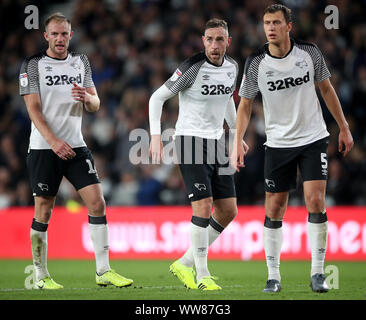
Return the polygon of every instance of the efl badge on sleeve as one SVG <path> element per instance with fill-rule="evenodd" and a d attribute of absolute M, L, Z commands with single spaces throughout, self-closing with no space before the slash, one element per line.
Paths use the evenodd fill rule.
<path fill-rule="evenodd" d="M 170 80 L 173 82 L 177 80 L 182 74 L 180 70 L 178 68 L 171 77 Z"/>
<path fill-rule="evenodd" d="M 20 80 L 20 85 L 23 87 L 27 87 L 28 85 L 28 80 L 27 73 L 22 73 L 19 78 Z"/>

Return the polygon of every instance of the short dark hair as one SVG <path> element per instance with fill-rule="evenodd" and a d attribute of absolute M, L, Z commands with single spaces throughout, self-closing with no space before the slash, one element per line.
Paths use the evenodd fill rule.
<path fill-rule="evenodd" d="M 221 27 L 225 29 L 228 33 L 228 26 L 226 21 L 221 19 L 215 18 L 209 19 L 206 23 L 204 31 L 204 33 L 207 29 Z"/>
<path fill-rule="evenodd" d="M 47 32 L 47 28 L 49 24 L 52 20 L 56 20 L 57 22 L 61 22 L 66 21 L 70 26 L 71 28 L 71 21 L 65 16 L 61 13 L 60 12 L 56 12 L 49 16 L 45 21 L 45 29 Z"/>
<path fill-rule="evenodd" d="M 269 6 L 264 10 L 264 14 L 269 13 L 274 13 L 279 11 L 283 11 L 282 12 L 286 21 L 286 23 L 292 22 L 292 20 L 291 9 L 281 4 L 273 4 Z"/>

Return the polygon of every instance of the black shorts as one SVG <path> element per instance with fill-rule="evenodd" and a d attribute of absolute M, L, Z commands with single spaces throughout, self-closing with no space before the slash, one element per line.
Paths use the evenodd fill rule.
<path fill-rule="evenodd" d="M 224 137 L 219 140 L 187 136 L 175 136 L 175 143 L 177 159 L 179 166 L 188 195 L 190 202 L 195 201 L 210 197 L 213 197 L 214 200 L 233 197 L 236 197 L 235 185 L 233 175 L 233 169 L 229 164 L 229 159 L 226 150 Z"/>
<path fill-rule="evenodd" d="M 58 157 L 52 150 L 39 150 L 31 149 L 27 156 L 27 167 L 33 196 L 56 196 L 62 179 L 64 177 L 78 190 L 86 186 L 93 184 L 100 183 L 91 152 L 87 147 L 82 147 L 73 149 L 76 154 L 73 159 L 63 160 Z"/>
<path fill-rule="evenodd" d="M 279 148 L 265 147 L 264 182 L 265 191 L 275 193 L 288 191 L 296 188 L 297 169 L 299 169 L 303 181 L 318 180 L 327 180 L 328 170 L 328 137 L 304 146 L 289 148 Z"/>

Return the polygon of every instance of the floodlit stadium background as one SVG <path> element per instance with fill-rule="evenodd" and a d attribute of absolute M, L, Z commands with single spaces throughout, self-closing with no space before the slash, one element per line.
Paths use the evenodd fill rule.
<path fill-rule="evenodd" d="M 203 48 L 200 38 L 205 21 L 213 17 L 226 19 L 233 40 L 228 52 L 240 65 L 239 86 L 245 58 L 265 42 L 261 21 L 263 9 L 274 1 L 137 1 L 54 1 L 52 6 L 45 0 L 31 2 L 38 7 L 40 16 L 40 30 L 27 30 L 24 26 L 26 1 L 17 0 L 0 2 L 1 45 L 0 60 L 0 217 L 0 258 L 30 258 L 29 230 L 31 222 L 33 201 L 27 178 L 25 163 L 30 128 L 30 124 L 23 99 L 18 94 L 18 77 L 22 60 L 47 47 L 42 35 L 44 17 L 59 10 L 72 19 L 72 27 L 75 32 L 70 49 L 86 53 L 90 59 L 95 84 L 102 103 L 100 111 L 94 115 L 84 112 L 83 127 L 84 138 L 93 153 L 108 207 L 107 216 L 110 227 L 112 258 L 173 258 L 179 256 L 189 245 L 188 223 L 191 215 L 188 201 L 178 169 L 171 165 L 132 165 L 129 160 L 129 150 L 136 141 L 129 141 L 129 133 L 136 128 L 148 129 L 148 101 L 150 96 L 172 73 L 182 61 Z M 322 109 L 332 138 L 329 147 L 329 179 L 326 199 L 330 224 L 327 259 L 366 260 L 366 110 L 366 46 L 365 1 L 288 1 L 281 2 L 292 8 L 294 21 L 292 37 L 316 43 L 322 51 L 332 75 L 331 80 L 338 94 L 355 140 L 355 147 L 345 160 L 337 152 L 337 127 L 328 110 Z M 261 98 L 257 97 L 246 139 L 251 151 L 246 158 L 246 168 L 235 176 L 239 207 L 238 217 L 211 250 L 210 257 L 220 259 L 264 259 L 261 232 L 264 217 L 263 160 L 264 125 Z M 63 181 L 49 229 L 49 258 L 93 258 L 86 232 L 87 214 L 77 194 L 67 181 Z M 306 215 L 300 182 L 297 189 L 290 194 L 290 207 L 285 218 L 286 239 L 283 251 L 283 259 L 308 259 L 309 255 L 306 239 Z M 165 104 L 162 117 L 163 129 L 174 128 L 178 110 L 178 101 L 176 97 Z M 329 4 L 337 6 L 339 13 L 339 29 L 326 30 L 324 23 L 327 16 L 323 11 Z M 65 243 L 59 230 L 64 227 L 69 229 L 69 242 Z M 234 98 L 238 104 L 237 91 Z"/>

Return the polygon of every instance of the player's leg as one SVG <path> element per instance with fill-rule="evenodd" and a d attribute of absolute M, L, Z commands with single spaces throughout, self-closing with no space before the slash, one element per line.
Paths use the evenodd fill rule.
<path fill-rule="evenodd" d="M 327 292 L 329 289 L 325 281 L 324 268 L 324 263 L 327 243 L 328 225 L 325 207 L 325 197 L 326 181 L 316 180 L 312 181 L 304 181 L 304 191 L 306 207 L 309 213 L 308 218 L 308 235 L 311 251 L 311 286 L 314 291 L 319 292 Z"/>
<path fill-rule="evenodd" d="M 134 281 L 123 277 L 110 268 L 109 261 L 109 236 L 107 220 L 105 213 L 106 207 L 103 194 L 91 152 L 86 148 L 74 148 L 76 154 L 74 158 L 70 160 L 64 171 L 64 175 L 74 186 L 88 209 L 88 214 L 89 230 L 94 249 L 96 264 L 96 281 L 98 285 L 105 286 L 110 284 L 119 287 L 123 287 L 130 286 Z"/>
<path fill-rule="evenodd" d="M 328 142 L 327 138 L 315 142 L 308 146 L 303 152 L 299 166 L 304 183 L 304 194 L 305 202 L 308 213 L 308 236 L 310 244 L 312 261 L 311 266 L 311 286 L 314 292 L 327 292 L 329 289 L 325 281 L 324 268 L 324 264 L 327 242 L 328 227 L 325 200 L 327 173 L 327 154 Z"/>
<path fill-rule="evenodd" d="M 197 289 L 192 261 L 196 268 L 196 278 L 197 282 L 206 277 L 209 287 L 216 287 L 211 278 L 207 265 L 207 258 L 209 242 L 208 241 L 208 229 L 212 208 L 213 198 L 212 200 L 211 177 L 215 166 L 202 163 L 205 155 L 207 155 L 206 150 L 206 140 L 198 138 L 192 137 L 177 136 L 175 142 L 176 150 L 179 161 L 179 166 L 188 194 L 192 207 L 192 216 L 190 228 L 190 233 L 191 243 L 190 247 L 184 255 L 170 266 L 170 271 L 181 280 L 187 288 Z M 199 152 L 201 157 L 201 161 L 196 161 L 195 153 Z"/>
<path fill-rule="evenodd" d="M 34 198 L 35 206 L 35 212 L 30 233 L 33 262 L 35 273 L 35 283 L 34 287 L 37 289 L 59 289 L 64 286 L 58 284 L 51 278 L 47 268 L 47 249 L 48 245 L 47 236 L 47 231 L 48 225 L 54 205 L 56 197 L 46 196 L 37 196 Z"/>
<path fill-rule="evenodd" d="M 287 208 L 289 192 L 284 192 L 274 193 L 266 192 L 265 209 L 266 216 L 265 217 L 263 235 L 265 255 L 268 272 L 268 278 L 267 285 L 263 292 L 277 292 L 281 290 L 280 284 L 281 280 L 280 271 L 280 257 L 283 237 L 282 230 L 282 220 Z"/>
<path fill-rule="evenodd" d="M 54 154 L 52 150 L 30 150 L 27 156 L 27 167 L 31 186 L 34 198 L 34 216 L 31 227 L 30 234 L 32 254 L 35 273 L 35 282 L 34 287 L 37 289 L 59 289 L 64 287 L 58 284 L 51 278 L 47 268 L 47 246 L 48 248 L 47 234 L 48 224 L 50 220 L 56 197 L 62 177 L 60 169 L 61 160 Z"/>
<path fill-rule="evenodd" d="M 283 236 L 282 231 L 282 220 L 287 208 L 289 194 L 289 190 L 296 186 L 296 175 L 297 171 L 296 158 L 296 149 L 288 149 L 272 148 L 266 147 L 265 154 L 265 164 L 264 168 L 265 186 L 265 217 L 263 233 L 264 247 L 268 272 L 268 278 L 264 292 L 277 292 L 281 291 L 280 258 Z"/>

